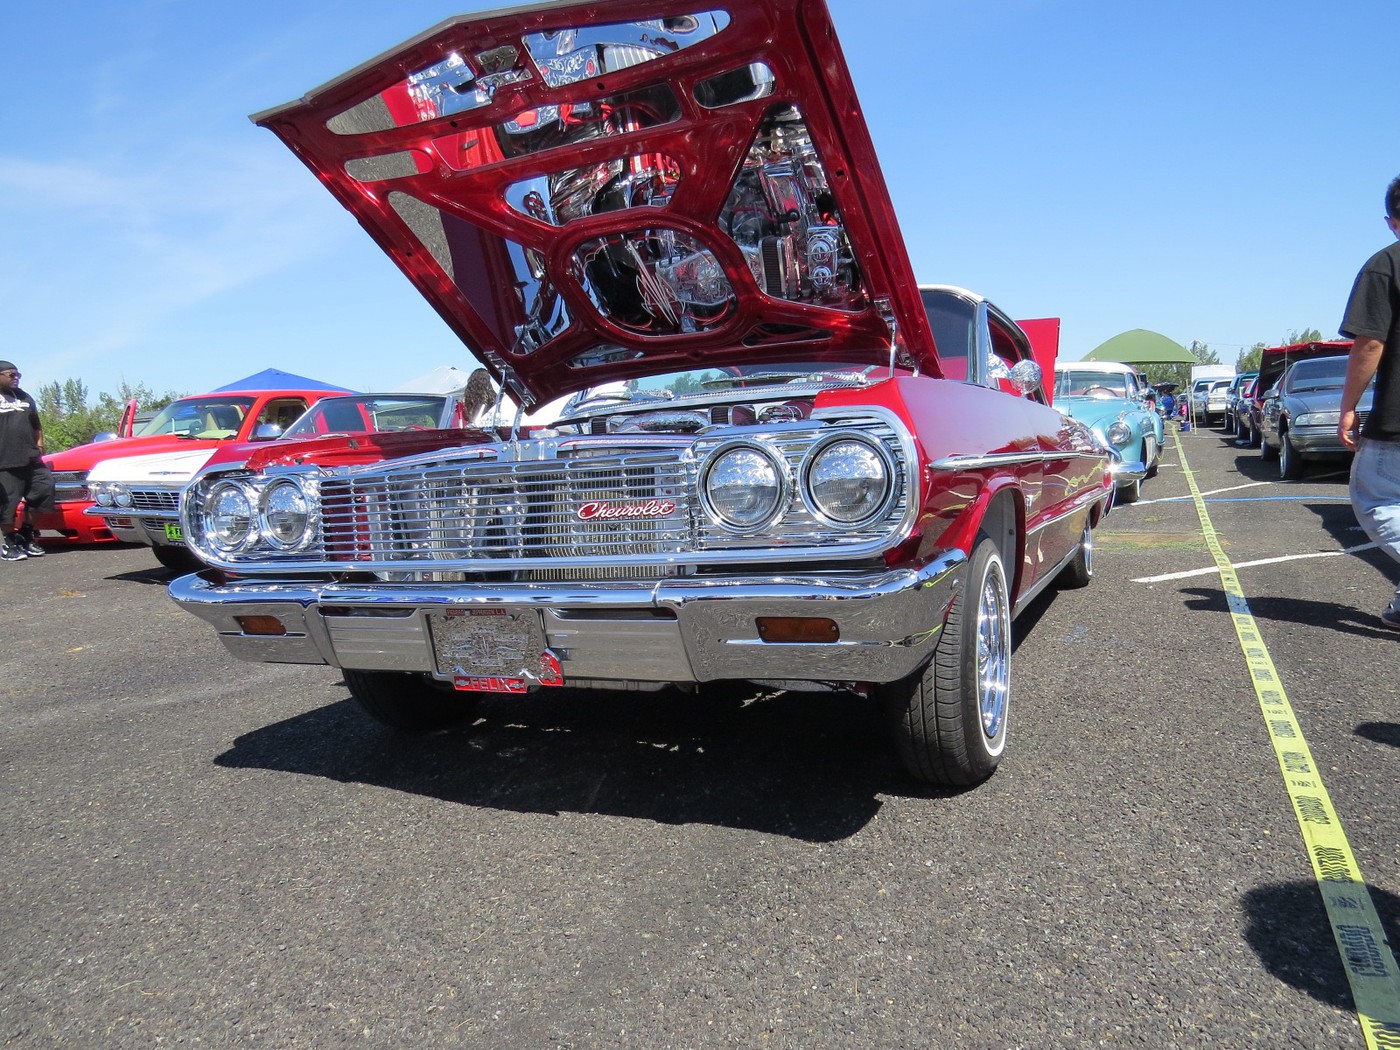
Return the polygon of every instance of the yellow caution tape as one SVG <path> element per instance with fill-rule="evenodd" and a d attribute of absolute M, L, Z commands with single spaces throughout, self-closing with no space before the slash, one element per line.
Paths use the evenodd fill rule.
<path fill-rule="evenodd" d="M 1207 545 L 1218 567 L 1234 626 L 1309 856 L 1350 987 L 1367 1047 L 1371 1050 L 1400 1050 L 1400 972 L 1363 876 L 1235 573 L 1235 568 L 1224 553 L 1176 431 L 1174 440 Z"/>

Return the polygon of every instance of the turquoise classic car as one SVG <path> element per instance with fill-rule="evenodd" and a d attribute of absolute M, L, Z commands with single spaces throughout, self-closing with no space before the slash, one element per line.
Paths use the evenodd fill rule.
<path fill-rule="evenodd" d="M 1145 400 L 1150 387 L 1131 365 L 1106 362 L 1061 362 L 1056 364 L 1053 403 L 1056 408 L 1090 427 L 1097 437 L 1118 455 L 1114 468 L 1116 497 L 1119 502 L 1129 503 L 1139 498 L 1142 480 L 1155 476 L 1164 438 L 1163 417 Z"/>

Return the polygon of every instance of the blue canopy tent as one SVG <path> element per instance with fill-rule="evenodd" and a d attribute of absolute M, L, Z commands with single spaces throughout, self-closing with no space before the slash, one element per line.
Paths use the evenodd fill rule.
<path fill-rule="evenodd" d="M 249 376 L 217 388 L 213 392 L 253 391 L 268 390 L 325 390 L 358 393 L 347 387 L 323 382 L 272 368 L 268 368 Z"/>

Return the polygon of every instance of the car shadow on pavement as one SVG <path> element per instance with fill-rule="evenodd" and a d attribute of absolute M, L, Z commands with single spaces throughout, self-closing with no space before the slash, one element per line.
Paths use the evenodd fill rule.
<path fill-rule="evenodd" d="M 215 761 L 219 766 L 289 772 L 390 788 L 459 804 L 532 813 L 592 812 L 676 824 L 698 823 L 766 832 L 812 842 L 836 841 L 852 836 L 866 826 L 881 808 L 880 793 L 935 798 L 953 795 L 909 781 L 899 765 L 874 702 L 851 694 L 767 692 L 736 684 L 699 697 L 672 690 L 657 694 L 575 690 L 543 690 L 520 699 L 484 698 L 476 722 L 446 731 L 416 735 L 397 733 L 375 724 L 349 699 L 244 734 Z"/>
<path fill-rule="evenodd" d="M 1368 722 L 1359 724 L 1355 730 L 1356 735 L 1369 740 L 1400 749 L 1400 724 L 1384 722 Z"/>
<path fill-rule="evenodd" d="M 1296 881 L 1256 888 L 1246 893 L 1243 899 L 1247 941 L 1271 975 L 1333 1007 L 1350 1012 L 1356 1008 L 1316 881 Z M 1400 897 L 1369 886 L 1369 892 L 1389 942 L 1394 945 L 1400 932 Z"/>
<path fill-rule="evenodd" d="M 1378 616 L 1373 612 L 1334 602 L 1292 597 L 1256 596 L 1249 599 L 1249 609 L 1255 618 L 1311 626 L 1323 627 L 1343 633 L 1369 638 L 1385 639 L 1394 643 L 1396 633 L 1378 626 Z M 1222 590 L 1190 587 L 1182 593 L 1196 596 L 1188 599 L 1185 604 L 1193 610 L 1224 610 L 1228 608 Z"/>
<path fill-rule="evenodd" d="M 158 564 L 154 564 L 148 568 L 120 573 L 105 577 L 109 580 L 167 587 L 178 574 Z"/>

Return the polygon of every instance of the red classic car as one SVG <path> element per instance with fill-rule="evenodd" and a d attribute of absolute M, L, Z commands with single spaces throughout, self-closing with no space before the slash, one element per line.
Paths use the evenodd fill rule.
<path fill-rule="evenodd" d="M 439 428 L 460 428 L 463 422 L 462 394 L 385 393 L 330 395 L 316 401 L 304 414 L 269 441 L 271 430 L 264 430 L 263 440 L 251 442 L 224 441 L 214 446 L 195 443 L 167 451 L 106 459 L 88 472 L 87 486 L 94 504 L 85 514 L 102 520 L 118 540 L 151 546 L 157 561 L 169 568 L 187 572 L 201 565 L 187 549 L 179 523 L 179 493 L 197 471 L 207 466 L 227 470 L 255 460 L 259 463 L 309 454 L 314 442 L 325 437 L 376 434 L 395 435 L 378 448 L 378 458 L 450 445 L 451 441 Z M 331 443 L 340 449 L 345 443 L 337 439 Z"/>
<path fill-rule="evenodd" d="M 231 652 L 248 660 L 333 664 L 367 713 L 394 728 L 426 728 L 470 717 L 476 697 L 569 686 L 730 690 L 737 679 L 795 690 L 852 689 L 878 695 L 909 773 L 936 784 L 969 785 L 990 775 L 1002 759 L 1009 730 L 1013 616 L 1052 581 L 1084 585 L 1092 575 L 1092 530 L 1111 501 L 1110 454 L 1082 425 L 1052 409 L 1026 333 L 986 299 L 950 286 L 919 290 L 827 10 L 818 0 L 756 0 L 721 11 L 670 1 L 601 0 L 455 18 L 292 103 L 254 118 L 275 132 L 358 219 L 524 410 L 573 393 L 549 427 L 470 430 L 458 446 L 366 463 L 363 450 L 197 475 L 181 500 L 185 538 L 211 569 L 175 580 L 172 598 L 213 625 Z"/>
<path fill-rule="evenodd" d="M 114 458 L 219 447 L 223 443 L 271 439 L 304 413 L 308 406 L 325 396 L 347 392 L 333 389 L 227 390 L 182 398 L 166 406 L 129 436 L 89 443 L 45 456 L 55 478 L 55 510 L 35 515 L 35 525 L 44 543 L 98 543 L 118 541 L 104 520 L 85 513 L 95 504 L 88 486 L 88 473 L 98 464 Z"/>

